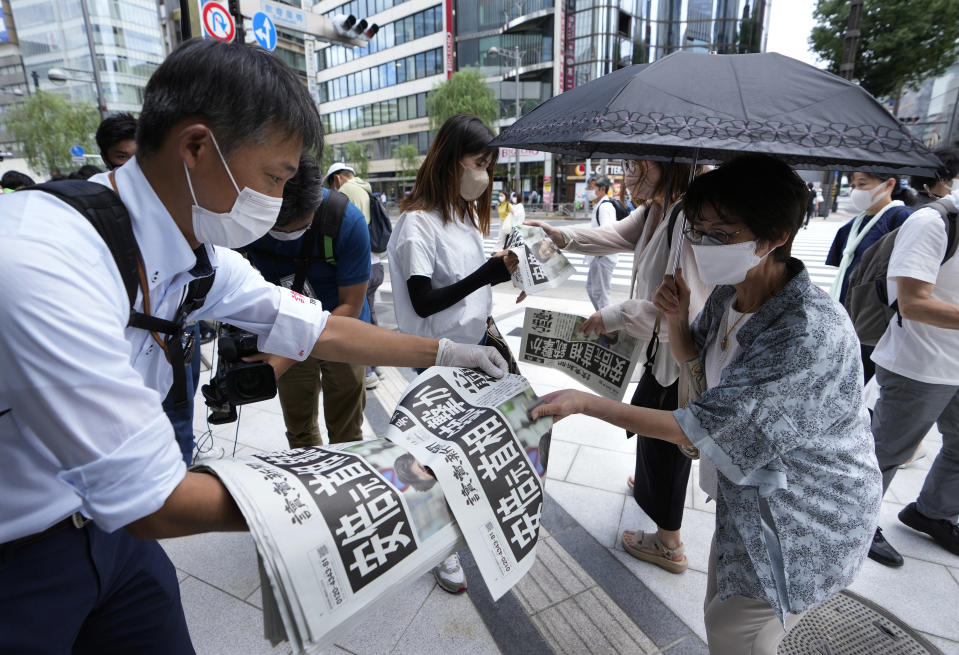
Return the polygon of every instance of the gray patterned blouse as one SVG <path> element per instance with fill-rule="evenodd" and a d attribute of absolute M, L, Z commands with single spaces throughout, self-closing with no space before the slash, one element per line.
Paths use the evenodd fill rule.
<path fill-rule="evenodd" d="M 787 264 L 794 277 L 741 327 L 737 336 L 742 351 L 723 370 L 720 382 L 675 416 L 685 434 L 719 470 L 716 533 L 718 594 L 722 601 L 736 594 L 768 602 L 783 621 L 786 613 L 801 614 L 851 584 L 868 551 L 877 522 L 881 499 L 881 483 L 867 411 L 862 402 L 862 369 L 858 339 L 842 307 L 812 283 L 802 263 L 792 258 Z M 724 309 L 735 292 L 732 286 L 717 286 L 691 328 L 700 354 L 721 334 Z"/>

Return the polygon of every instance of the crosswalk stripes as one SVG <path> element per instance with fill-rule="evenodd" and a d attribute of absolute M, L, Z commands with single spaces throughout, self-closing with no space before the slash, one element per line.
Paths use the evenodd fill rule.
<path fill-rule="evenodd" d="M 793 256 L 803 261 L 807 268 L 812 282 L 827 291 L 833 282 L 837 269 L 824 263 L 835 234 L 843 222 L 833 221 L 812 221 L 807 229 L 799 231 L 793 245 L 792 252 Z M 628 290 L 631 278 L 633 259 L 633 253 L 620 253 L 613 273 L 612 284 Z M 585 260 L 585 256 L 577 253 L 563 252 L 577 272 L 569 278 L 571 282 L 585 282 L 588 271 L 588 265 Z M 484 252 L 488 257 L 497 251 L 497 235 L 484 238 Z"/>

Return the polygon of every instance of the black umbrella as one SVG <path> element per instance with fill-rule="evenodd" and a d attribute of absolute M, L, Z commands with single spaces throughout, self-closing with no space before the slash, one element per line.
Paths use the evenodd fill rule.
<path fill-rule="evenodd" d="M 861 87 L 804 63 L 779 54 L 709 55 L 678 51 L 654 63 L 621 69 L 548 100 L 498 135 L 490 145 L 541 150 L 583 158 L 638 158 L 687 162 L 718 162 L 744 152 L 759 152 L 777 156 L 797 168 L 868 169 L 910 174 L 932 174 L 941 164 L 933 154 Z"/>

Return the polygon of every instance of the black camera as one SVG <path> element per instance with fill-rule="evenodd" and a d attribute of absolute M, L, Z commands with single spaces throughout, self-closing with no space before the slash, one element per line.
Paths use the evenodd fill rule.
<path fill-rule="evenodd" d="M 266 362 L 245 362 L 242 358 L 257 354 L 257 339 L 256 335 L 226 323 L 220 325 L 218 335 L 218 361 L 215 375 L 211 378 L 210 383 L 201 388 L 206 404 L 211 410 L 208 419 L 211 424 L 229 423 L 237 419 L 236 406 L 271 399 L 277 392 L 274 368 Z"/>

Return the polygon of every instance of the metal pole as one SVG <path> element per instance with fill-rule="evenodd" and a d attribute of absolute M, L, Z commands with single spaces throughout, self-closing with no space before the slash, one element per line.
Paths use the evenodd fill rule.
<path fill-rule="evenodd" d="M 515 118 L 517 122 L 521 118 L 520 102 L 519 98 L 520 94 L 519 72 L 521 60 L 519 45 L 514 47 L 515 83 Z M 514 147 L 515 186 L 518 201 L 522 203 L 523 197 L 522 195 L 518 147 Z"/>
<path fill-rule="evenodd" d="M 81 0 L 81 6 L 85 27 L 95 86 L 97 95 L 98 109 L 101 119 L 107 118 L 107 108 L 102 89 L 102 85 L 94 45 L 91 22 L 87 4 L 87 0 Z"/>

